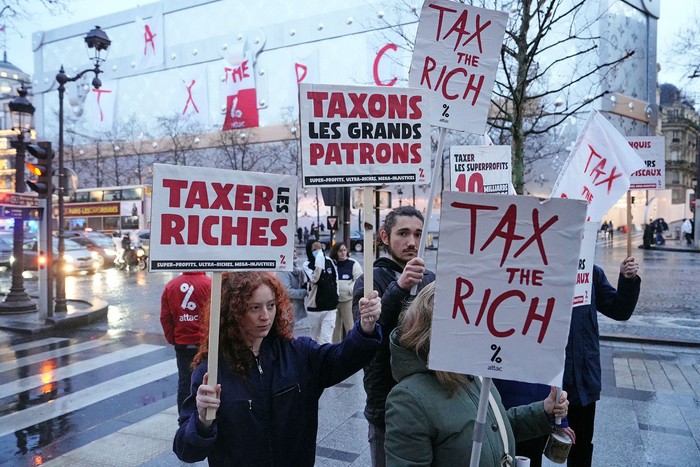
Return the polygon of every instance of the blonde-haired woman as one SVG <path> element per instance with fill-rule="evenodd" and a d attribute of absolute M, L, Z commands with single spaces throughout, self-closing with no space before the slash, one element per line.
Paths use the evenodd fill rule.
<path fill-rule="evenodd" d="M 431 370 L 427 369 L 435 288 L 433 282 L 422 290 L 404 313 L 401 322 L 390 336 L 392 374 L 398 383 L 390 392 L 386 402 L 386 435 L 385 448 L 388 466 L 450 466 L 469 465 L 474 428 L 481 386 L 480 380 L 470 375 Z M 555 404 L 556 388 L 544 401 L 504 410 L 495 387 L 491 390 L 504 420 L 508 439 L 508 455 L 515 456 L 515 439 L 524 440 L 550 433 L 554 416 L 566 417 L 568 402 L 564 391 L 559 402 Z M 499 466 L 506 455 L 496 418 L 489 407 L 480 460 L 480 466 Z"/>

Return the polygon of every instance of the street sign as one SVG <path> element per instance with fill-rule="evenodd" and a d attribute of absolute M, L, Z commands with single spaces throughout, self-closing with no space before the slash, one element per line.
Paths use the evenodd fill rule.
<path fill-rule="evenodd" d="M 327 216 L 327 228 L 330 230 L 338 230 L 338 216 Z"/>
<path fill-rule="evenodd" d="M 41 212 L 42 210 L 36 207 L 21 207 L 9 205 L 0 205 L 0 210 L 3 218 L 7 218 L 29 220 L 39 220 L 41 217 Z"/>
<path fill-rule="evenodd" d="M 38 207 L 38 197 L 36 194 L 22 193 L 0 193 L 0 205 L 20 207 Z"/>

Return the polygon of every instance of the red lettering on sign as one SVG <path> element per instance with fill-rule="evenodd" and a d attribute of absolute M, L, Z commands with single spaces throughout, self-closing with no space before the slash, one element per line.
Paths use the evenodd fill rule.
<path fill-rule="evenodd" d="M 427 6 L 439 11 L 438 26 L 436 32 L 436 41 L 444 40 L 454 33 L 456 34 L 453 50 L 456 51 L 458 47 L 463 47 L 472 41 L 476 40 L 480 53 L 483 53 L 481 34 L 492 22 L 488 20 L 485 24 L 481 25 L 481 15 L 476 13 L 474 32 L 468 31 L 469 10 L 463 10 L 457 18 L 453 21 L 451 26 L 444 36 L 441 37 L 443 22 L 447 15 L 444 13 L 457 13 L 456 9 L 433 4 Z M 464 42 L 461 40 L 466 36 Z"/>
<path fill-rule="evenodd" d="M 379 50 L 374 60 L 373 67 L 373 73 L 374 81 L 377 86 L 385 86 L 389 87 L 395 85 L 397 81 L 396 77 L 392 78 L 388 83 L 383 83 L 379 76 L 379 64 L 380 60 L 386 52 L 390 50 L 395 51 L 397 50 L 397 46 L 394 44 L 386 44 L 383 48 Z"/>
<path fill-rule="evenodd" d="M 490 334 L 498 338 L 507 338 L 516 332 L 516 328 L 498 329 L 496 325 L 496 315 L 503 303 L 507 300 L 513 298 L 518 299 L 521 303 L 526 303 L 528 299 L 524 292 L 517 290 L 511 290 L 503 292 L 491 300 L 492 289 L 485 289 L 481 297 L 475 297 L 479 304 L 479 309 L 474 327 L 480 326 L 482 319 L 486 316 L 486 325 Z M 534 297 L 529 300 L 530 304 L 524 320 L 521 334 L 527 336 L 534 321 L 542 322 L 537 339 L 538 343 L 543 342 L 554 309 L 555 299 L 551 297 L 547 299 L 545 308 L 542 314 L 537 313 L 540 297 Z M 452 314 L 452 319 L 455 320 L 459 314 L 467 325 L 471 323 L 465 301 L 470 298 L 474 292 L 474 286 L 469 280 L 459 276 L 455 281 L 455 289 Z M 520 306 L 509 308 L 512 310 L 519 310 Z"/>

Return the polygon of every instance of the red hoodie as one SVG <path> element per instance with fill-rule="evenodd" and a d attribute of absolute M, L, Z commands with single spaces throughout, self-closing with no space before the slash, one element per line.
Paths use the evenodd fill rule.
<path fill-rule="evenodd" d="M 201 324 L 201 317 L 209 310 L 204 308 L 211 294 L 211 279 L 203 272 L 186 272 L 173 279 L 166 285 L 161 298 L 161 315 L 160 319 L 166 340 L 172 345 L 186 345 L 199 344 L 203 331 Z"/>

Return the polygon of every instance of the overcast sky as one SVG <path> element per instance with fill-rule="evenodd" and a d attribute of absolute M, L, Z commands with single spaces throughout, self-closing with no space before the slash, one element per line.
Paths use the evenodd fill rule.
<path fill-rule="evenodd" d="M 154 0 L 67 0 L 71 12 L 57 16 L 50 15 L 37 0 L 25 0 L 24 4 L 32 15 L 32 19 L 18 24 L 22 31 L 22 35 L 16 30 L 8 29 L 6 33 L 8 60 L 27 73 L 32 74 L 34 62 L 31 47 L 31 32 L 38 30 L 47 30 L 151 3 Z M 700 79 L 691 79 L 684 75 L 683 70 L 668 52 L 674 37 L 680 29 L 688 27 L 693 19 L 700 19 L 700 3 L 695 0 L 650 0 L 661 2 L 661 17 L 658 24 L 659 28 L 657 48 L 658 57 L 661 67 L 659 83 L 671 82 L 686 92 L 694 93 L 700 102 Z"/>

